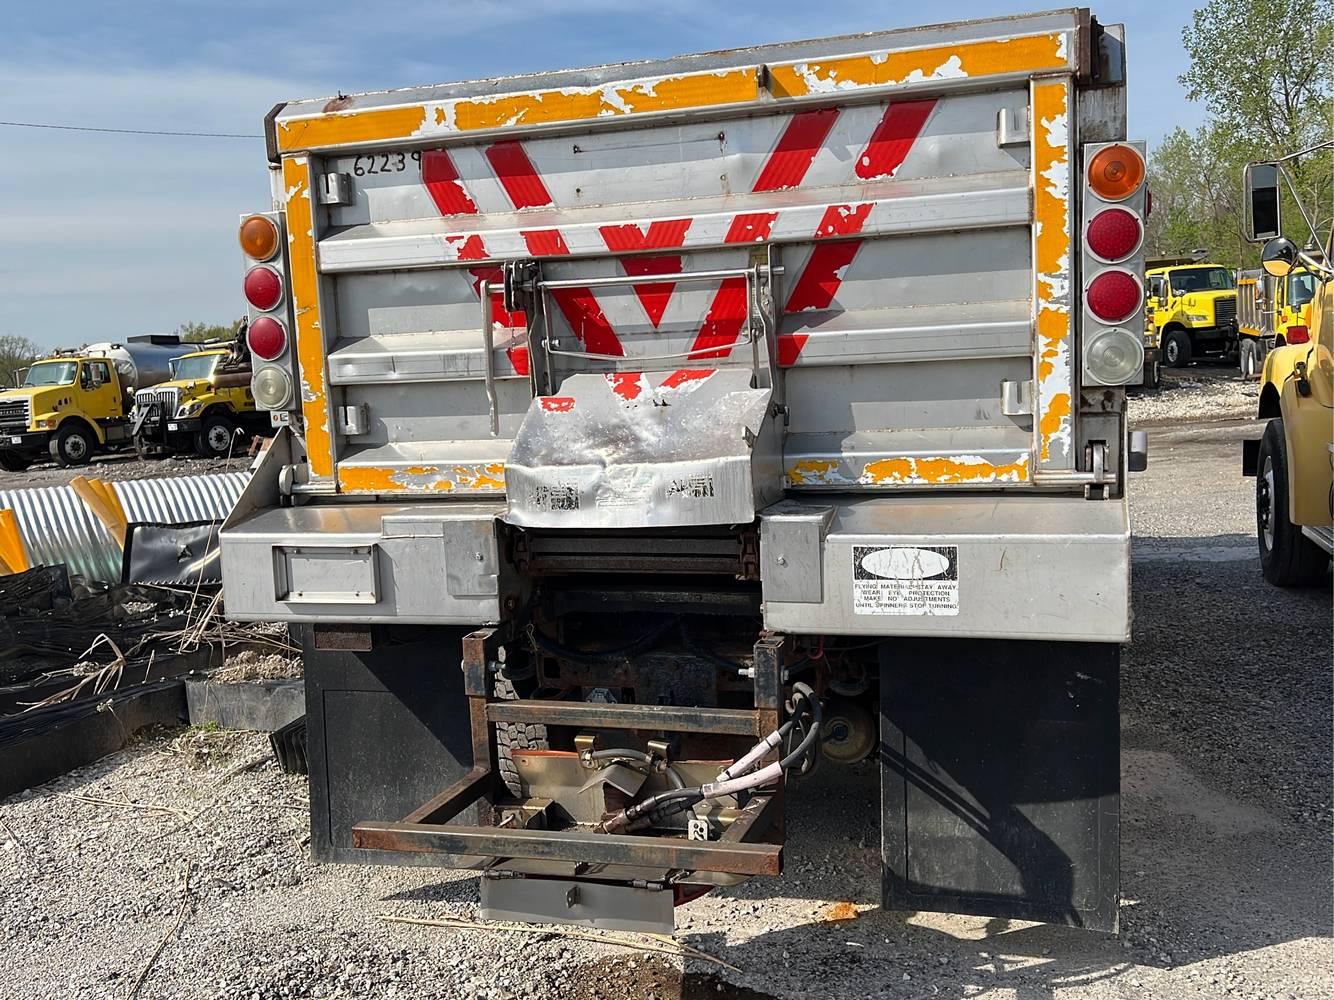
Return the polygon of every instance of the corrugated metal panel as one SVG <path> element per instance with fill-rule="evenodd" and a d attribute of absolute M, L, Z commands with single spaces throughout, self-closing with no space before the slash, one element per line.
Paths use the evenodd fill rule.
<path fill-rule="evenodd" d="M 121 548 L 69 486 L 0 491 L 0 508 L 13 509 L 32 565 L 66 564 L 70 573 L 105 582 L 120 580 Z M 129 481 L 110 484 L 121 502 L 129 522 L 144 521 L 175 523 L 223 519 L 247 483 L 250 473 L 240 472 L 226 474 Z"/>

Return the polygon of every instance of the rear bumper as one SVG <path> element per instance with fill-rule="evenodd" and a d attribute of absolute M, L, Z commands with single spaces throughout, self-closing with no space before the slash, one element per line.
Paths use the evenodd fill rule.
<path fill-rule="evenodd" d="M 1120 643 L 1130 638 L 1130 524 L 1125 499 L 1089 500 L 1074 496 L 911 496 L 823 501 L 786 501 L 761 513 L 761 568 L 766 628 L 785 632 L 1055 640 Z"/>

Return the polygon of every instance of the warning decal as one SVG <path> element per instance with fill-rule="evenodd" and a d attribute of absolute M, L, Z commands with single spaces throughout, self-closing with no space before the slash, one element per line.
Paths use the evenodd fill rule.
<path fill-rule="evenodd" d="M 853 609 L 856 614 L 921 615 L 956 616 L 959 611 L 958 546 L 853 546 Z"/>

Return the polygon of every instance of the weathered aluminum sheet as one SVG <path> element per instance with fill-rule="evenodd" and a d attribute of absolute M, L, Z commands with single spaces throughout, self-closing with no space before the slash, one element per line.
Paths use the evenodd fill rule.
<path fill-rule="evenodd" d="M 66 564 L 70 572 L 102 583 L 120 580 L 122 555 L 119 545 L 69 486 L 0 491 L 0 508 L 13 509 L 32 565 Z M 130 522 L 181 523 L 224 519 L 249 479 L 247 472 L 110 483 Z"/>
<path fill-rule="evenodd" d="M 535 399 L 516 437 L 507 470 L 508 521 L 524 527 L 615 528 L 750 523 L 758 508 L 779 495 L 780 485 L 772 450 L 776 436 L 770 414 L 771 389 L 751 388 L 751 371 L 738 368 L 698 368 L 655 373 L 632 372 L 572 375 L 561 384 L 559 394 Z"/>
<path fill-rule="evenodd" d="M 1080 496 L 1035 494 L 1007 496 L 934 495 L 786 500 L 761 512 L 761 567 L 766 628 L 789 633 L 998 638 L 1117 643 L 1128 641 L 1130 621 L 1130 531 L 1126 499 L 1091 501 Z M 798 589 L 787 576 L 795 571 L 806 582 Z"/>

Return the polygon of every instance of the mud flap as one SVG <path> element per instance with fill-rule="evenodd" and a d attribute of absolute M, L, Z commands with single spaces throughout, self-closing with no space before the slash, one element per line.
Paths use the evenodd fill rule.
<path fill-rule="evenodd" d="M 468 771 L 472 764 L 467 705 L 458 661 L 464 629 L 406 626 L 378 631 L 376 646 L 369 651 L 315 649 L 310 626 L 293 626 L 293 636 L 302 646 L 306 677 L 307 747 L 310 781 L 312 859 L 340 863 L 449 866 L 451 858 L 440 855 L 361 850 L 352 846 L 352 825 L 367 818 L 396 821 Z"/>
<path fill-rule="evenodd" d="M 931 639 L 886 642 L 881 665 L 881 732 L 883 904 L 887 909 L 941 911 L 1040 921 L 1113 932 L 1117 929 L 1119 874 L 1119 646 L 1113 644 Z"/>

